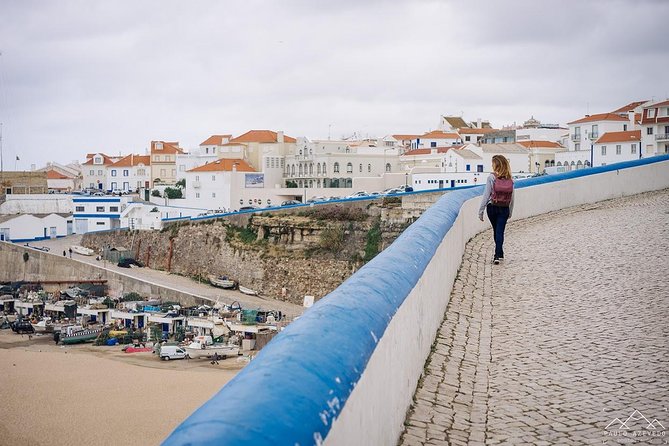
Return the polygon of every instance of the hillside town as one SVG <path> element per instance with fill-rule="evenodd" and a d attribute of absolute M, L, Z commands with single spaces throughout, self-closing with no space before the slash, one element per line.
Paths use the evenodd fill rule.
<path fill-rule="evenodd" d="M 178 141 L 150 141 L 143 153 L 110 155 L 101 147 L 70 163 L 57 159 L 44 166 L 32 166 L 31 171 L 0 171 L 0 241 L 26 242 L 120 228 L 141 229 L 162 229 L 163 222 L 237 212 L 251 212 L 266 208 L 399 193 L 447 190 L 481 184 L 491 169 L 491 158 L 498 154 L 506 157 L 516 178 L 572 171 L 669 153 L 669 100 L 658 101 L 635 101 L 616 109 L 577 118 L 565 125 L 546 124 L 532 117 L 521 124 L 494 128 L 488 120 L 467 121 L 462 116 L 440 116 L 436 129 L 424 132 L 390 134 L 379 138 L 311 139 L 304 136 L 289 136 L 281 130 L 250 130 L 240 135 L 218 134 L 206 137 L 198 147 L 182 148 Z"/>

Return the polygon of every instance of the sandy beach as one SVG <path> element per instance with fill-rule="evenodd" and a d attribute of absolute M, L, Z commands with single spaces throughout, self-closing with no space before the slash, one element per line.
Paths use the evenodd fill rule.
<path fill-rule="evenodd" d="M 0 338 L 0 443 L 14 445 L 95 445 L 158 444 L 185 418 L 212 396 L 246 364 L 245 358 L 230 358 L 213 365 L 205 359 L 191 360 L 161 361 L 151 353 L 123 353 L 120 346 L 108 347 L 96 347 L 91 344 L 68 346 L 55 345 L 50 335 L 40 336 L 17 335 L 10 330 L 1 330 Z"/>

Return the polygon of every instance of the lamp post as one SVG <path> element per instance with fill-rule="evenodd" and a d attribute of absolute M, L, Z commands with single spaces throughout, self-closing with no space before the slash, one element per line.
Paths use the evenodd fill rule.
<path fill-rule="evenodd" d="M 405 172 L 405 190 L 408 185 L 408 172 Z"/>

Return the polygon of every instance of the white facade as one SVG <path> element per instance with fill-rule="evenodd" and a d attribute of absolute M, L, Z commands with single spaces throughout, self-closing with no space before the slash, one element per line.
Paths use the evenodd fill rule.
<path fill-rule="evenodd" d="M 102 190 L 106 187 L 107 181 L 107 167 L 115 162 L 107 156 L 101 153 L 97 153 L 95 154 L 91 154 L 89 159 L 82 165 L 82 188 L 84 189 L 88 188 Z"/>
<path fill-rule="evenodd" d="M 195 150 L 186 154 L 176 154 L 177 177 L 177 181 L 179 181 L 186 178 L 186 172 L 190 170 L 216 160 L 218 159 L 218 155 L 210 153 L 204 154 L 202 152 L 202 146 L 199 150 Z M 208 147 L 206 151 L 210 151 Z"/>
<path fill-rule="evenodd" d="M 0 214 L 16 214 L 20 213 L 31 214 L 39 214 L 60 213 L 69 214 L 73 212 L 73 204 L 71 195 L 61 194 L 10 194 L 5 196 L 7 200 L 0 205 Z"/>
<path fill-rule="evenodd" d="M 593 167 L 601 166 L 619 162 L 635 160 L 641 157 L 640 152 L 641 148 L 640 135 L 640 131 L 635 131 L 631 132 L 622 132 L 626 138 L 608 138 L 606 134 L 594 145 L 593 152 Z"/>
<path fill-rule="evenodd" d="M 644 106 L 641 119 L 641 130 L 643 157 L 662 154 L 669 153 L 669 101 L 663 101 L 661 102 Z"/>
<path fill-rule="evenodd" d="M 26 242 L 57 238 L 72 234 L 74 229 L 72 216 L 68 215 L 51 214 L 45 215 L 19 214 L 21 215 L 9 215 L 0 217 L 0 241 Z"/>
<path fill-rule="evenodd" d="M 416 146 L 419 148 L 427 148 L 448 147 L 453 145 L 462 143 L 461 137 L 456 133 L 449 133 L 437 131 L 433 131 L 425 134 L 419 137 L 416 142 Z"/>
<path fill-rule="evenodd" d="M 79 234 L 104 230 L 116 229 L 121 228 L 121 215 L 128 203 L 128 197 L 77 197 L 73 198 L 75 227 L 75 232 Z"/>
<path fill-rule="evenodd" d="M 514 143 L 500 144 L 482 144 L 481 146 L 470 144 L 463 147 L 473 152 L 482 157 L 483 169 L 484 172 L 492 172 L 492 157 L 496 155 L 502 155 L 507 158 L 510 164 L 511 172 L 516 173 L 529 172 L 529 152 L 522 145 Z"/>
<path fill-rule="evenodd" d="M 107 177 L 106 190 L 112 191 L 117 189 L 127 192 L 133 192 L 139 189 L 150 187 L 151 176 L 150 156 L 133 155 L 126 156 L 126 157 L 107 167 Z"/>
<path fill-rule="evenodd" d="M 537 128 L 519 128 L 515 130 L 516 134 L 516 142 L 527 141 L 543 141 L 560 142 L 563 135 L 569 131 L 565 128 L 547 128 L 539 127 Z"/>
<path fill-rule="evenodd" d="M 412 176 L 412 185 L 415 191 L 420 191 L 442 189 L 450 189 L 460 187 L 484 184 L 489 173 L 469 172 L 450 172 L 441 171 L 437 172 L 428 172 L 414 173 Z"/>
<path fill-rule="evenodd" d="M 605 133 L 636 130 L 633 113 L 627 118 L 611 113 L 604 113 L 585 117 L 576 121 L 569 123 L 569 132 L 568 151 L 590 151 L 592 145 Z"/>

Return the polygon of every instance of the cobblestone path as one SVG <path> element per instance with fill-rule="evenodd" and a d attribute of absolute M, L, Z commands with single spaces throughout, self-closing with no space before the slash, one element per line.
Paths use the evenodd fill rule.
<path fill-rule="evenodd" d="M 669 444 L 669 189 L 572 208 L 508 224 L 505 251 L 507 259 L 501 265 L 491 265 L 494 247 L 489 230 L 469 241 L 444 319 L 406 419 L 399 445 L 484 444 L 580 445 L 585 444 Z M 631 429 L 619 428 L 623 422 Z"/>

